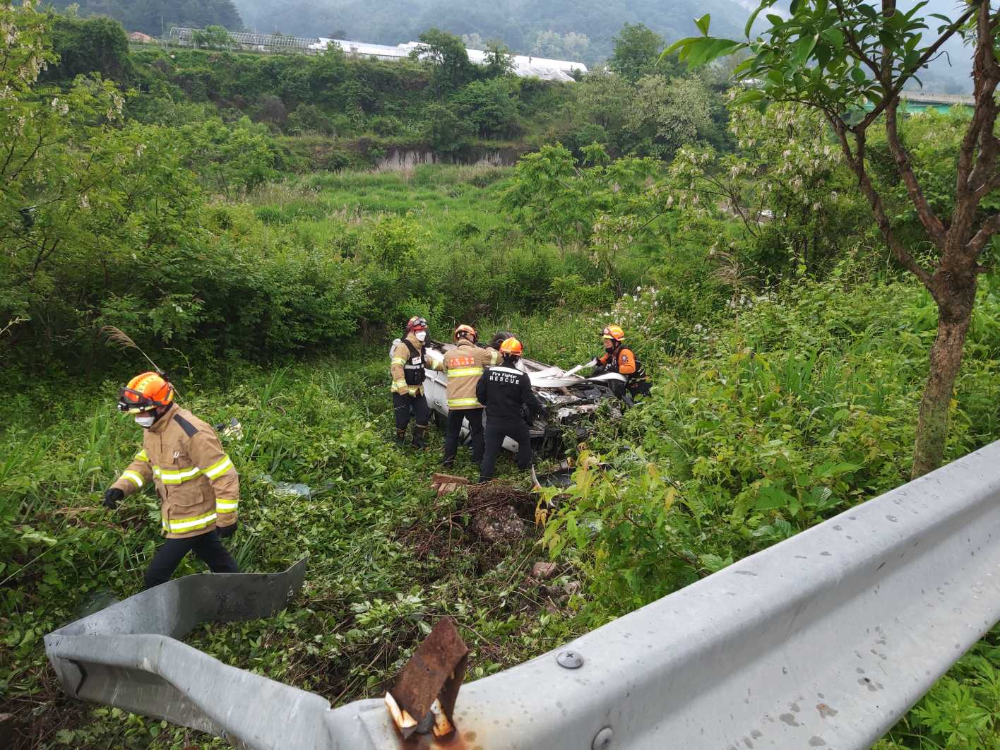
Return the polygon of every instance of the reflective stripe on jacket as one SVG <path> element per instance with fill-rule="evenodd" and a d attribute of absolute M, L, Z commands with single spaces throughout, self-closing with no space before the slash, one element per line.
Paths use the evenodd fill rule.
<path fill-rule="evenodd" d="M 223 527 L 236 523 L 239 493 L 239 478 L 231 459 L 225 454 L 214 428 L 175 404 L 151 428 L 144 430 L 143 449 L 137 453 L 132 462 L 112 486 L 130 496 L 152 482 L 161 500 L 161 521 L 163 531 L 168 538 L 182 538 L 205 533 L 218 526 Z"/>
<path fill-rule="evenodd" d="M 456 347 L 446 353 L 444 359 L 444 368 L 448 376 L 447 395 L 447 403 L 449 410 L 457 410 L 482 408 L 476 396 L 476 387 L 484 372 L 484 368 L 495 365 L 500 361 L 500 353 L 492 349 L 476 347 L 472 342 L 460 340 Z"/>
<path fill-rule="evenodd" d="M 392 381 L 391 391 L 411 396 L 415 396 L 423 392 L 423 384 L 408 384 L 406 375 L 407 371 L 413 372 L 418 369 L 422 370 L 426 368 L 436 370 L 441 368 L 432 360 L 414 362 L 413 359 L 423 359 L 411 357 L 411 353 L 405 342 L 401 341 L 392 351 L 390 370 Z M 405 338 L 422 356 L 423 343 L 416 339 L 415 334 L 411 333 Z"/>

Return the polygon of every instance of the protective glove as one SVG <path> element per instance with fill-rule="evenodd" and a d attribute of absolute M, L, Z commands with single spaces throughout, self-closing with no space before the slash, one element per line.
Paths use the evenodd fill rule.
<path fill-rule="evenodd" d="M 238 521 L 228 526 L 222 527 L 218 527 L 219 536 L 224 539 L 234 535 L 237 529 Z"/>
<path fill-rule="evenodd" d="M 106 507 L 112 511 L 116 510 L 119 501 L 124 498 L 124 493 L 121 489 L 115 488 L 109 488 L 105 493 L 103 502 Z"/>
<path fill-rule="evenodd" d="M 607 366 L 597 366 L 594 370 L 591 377 L 596 377 L 604 374 L 608 371 Z"/>

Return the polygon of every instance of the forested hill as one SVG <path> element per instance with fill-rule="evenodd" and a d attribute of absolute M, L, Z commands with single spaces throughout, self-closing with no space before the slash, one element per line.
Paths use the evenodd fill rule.
<path fill-rule="evenodd" d="M 221 25 L 232 30 L 239 30 L 244 26 L 239 13 L 231 0 L 51 0 L 50 4 L 61 10 L 73 4 L 78 6 L 80 15 L 105 15 L 119 20 L 128 31 L 140 31 L 147 34 L 159 36 L 167 33 L 172 26 L 204 27 L 211 25 Z"/>
<path fill-rule="evenodd" d="M 501 0 L 494 2 L 460 0 L 387 0 L 374 4 L 366 0 L 294 0 L 277 4 L 270 0 L 235 0 L 246 26 L 262 31 L 342 37 L 393 44 L 414 39 L 425 29 L 437 27 L 459 35 L 476 35 L 483 40 L 500 39 L 517 52 L 578 59 L 588 63 L 608 58 L 613 48 L 612 38 L 625 23 L 643 23 L 671 41 L 697 32 L 692 19 L 710 13 L 713 20 L 713 32 L 725 34 L 741 34 L 749 12 L 733 0 Z"/>

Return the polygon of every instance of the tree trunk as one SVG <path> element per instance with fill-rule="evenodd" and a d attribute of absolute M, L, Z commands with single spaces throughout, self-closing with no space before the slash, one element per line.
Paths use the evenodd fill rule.
<path fill-rule="evenodd" d="M 939 467 L 943 461 L 947 437 L 950 405 L 956 381 L 962 361 L 965 340 L 971 322 L 972 304 L 975 294 L 975 282 L 973 279 L 971 299 L 968 304 L 940 306 L 937 334 L 930 351 L 930 367 L 920 407 L 913 458 L 912 479 L 919 477 Z"/>

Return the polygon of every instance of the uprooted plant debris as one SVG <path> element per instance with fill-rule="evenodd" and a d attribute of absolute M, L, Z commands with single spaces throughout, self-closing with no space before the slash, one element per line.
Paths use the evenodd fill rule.
<path fill-rule="evenodd" d="M 519 543 L 533 534 L 536 499 L 531 492 L 501 481 L 465 486 L 464 497 L 455 508 L 446 512 L 432 525 L 418 523 L 402 533 L 402 540 L 408 544 L 419 560 L 432 555 L 443 559 L 449 557 L 456 551 L 471 551 L 481 558 L 492 557 L 494 549 Z"/>

